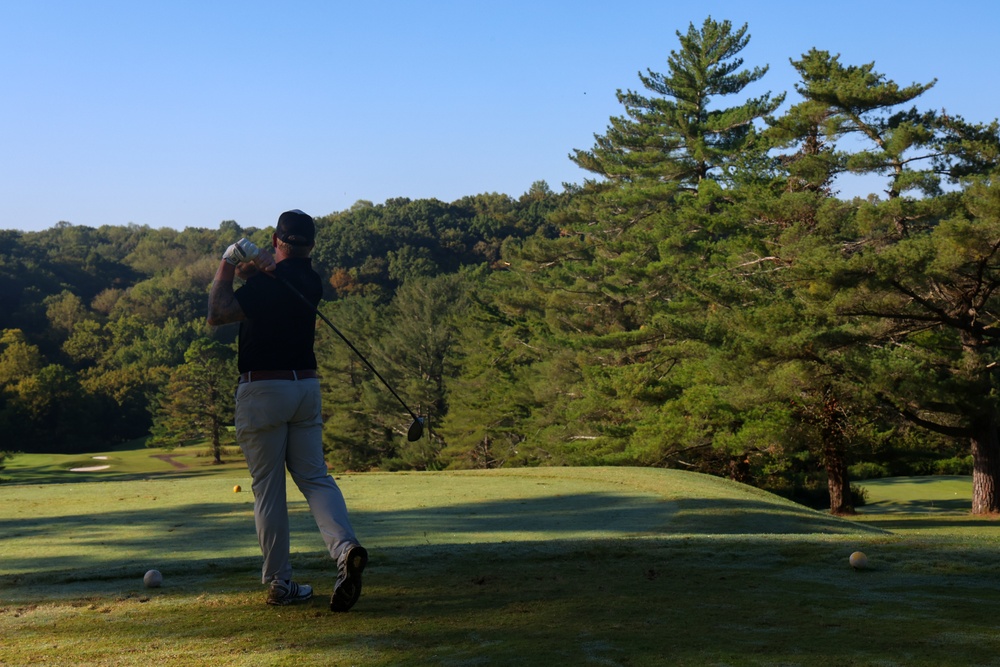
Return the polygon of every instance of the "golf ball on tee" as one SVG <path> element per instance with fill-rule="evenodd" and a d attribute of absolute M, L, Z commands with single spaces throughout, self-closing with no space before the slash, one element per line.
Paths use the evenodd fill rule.
<path fill-rule="evenodd" d="M 862 569 L 867 567 L 868 561 L 866 556 L 863 552 L 857 551 L 851 554 L 849 558 L 849 562 L 852 567 L 856 569 Z"/>
<path fill-rule="evenodd" d="M 145 573 L 143 580 L 144 584 L 147 588 L 156 588 L 161 586 L 163 579 L 162 575 L 158 570 L 152 569 Z"/>

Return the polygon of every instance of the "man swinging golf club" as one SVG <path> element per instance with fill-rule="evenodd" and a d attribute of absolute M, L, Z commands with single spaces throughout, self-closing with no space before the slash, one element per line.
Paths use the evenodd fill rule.
<path fill-rule="evenodd" d="M 306 499 L 329 552 L 338 564 L 338 573 L 329 608 L 334 611 L 347 611 L 359 600 L 363 572 L 368 560 L 367 551 L 359 544 L 350 523 L 344 496 L 327 470 L 322 447 L 321 393 L 314 348 L 316 309 L 322 294 L 322 281 L 311 267 L 310 255 L 316 234 L 313 218 L 297 209 L 280 214 L 272 240 L 274 255 L 244 239 L 226 248 L 209 294 L 208 323 L 214 326 L 240 321 L 238 356 L 239 380 L 236 396 L 235 420 L 237 440 L 245 456 L 253 482 L 255 524 L 263 557 L 262 582 L 269 585 L 267 604 L 282 605 L 307 601 L 312 597 L 312 587 L 292 580 L 289 525 L 286 497 L 286 469 Z M 287 285 L 291 285 L 309 304 L 291 297 Z M 237 273 L 246 283 L 234 292 L 233 281 Z"/>

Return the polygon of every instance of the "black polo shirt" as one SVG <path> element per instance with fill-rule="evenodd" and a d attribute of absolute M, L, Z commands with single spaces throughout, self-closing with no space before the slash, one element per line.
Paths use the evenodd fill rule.
<path fill-rule="evenodd" d="M 235 292 L 235 296 L 247 318 L 240 323 L 238 362 L 239 372 L 274 370 L 296 370 L 317 369 L 314 347 L 316 314 L 280 280 L 257 273 Z M 287 258 L 276 265 L 275 275 L 288 282 L 312 304 L 317 306 L 322 296 L 322 284 L 319 275 L 312 270 L 310 258 Z"/>

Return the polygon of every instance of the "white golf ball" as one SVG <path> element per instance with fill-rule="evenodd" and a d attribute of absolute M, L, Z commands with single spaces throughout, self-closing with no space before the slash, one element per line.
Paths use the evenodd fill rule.
<path fill-rule="evenodd" d="M 143 579 L 144 585 L 148 588 L 157 588 L 161 586 L 163 579 L 163 575 L 157 570 L 153 569 L 146 572 Z"/>
<path fill-rule="evenodd" d="M 851 554 L 849 558 L 849 562 L 852 567 L 856 569 L 863 569 L 867 567 L 868 561 L 867 556 L 863 552 L 857 551 Z"/>

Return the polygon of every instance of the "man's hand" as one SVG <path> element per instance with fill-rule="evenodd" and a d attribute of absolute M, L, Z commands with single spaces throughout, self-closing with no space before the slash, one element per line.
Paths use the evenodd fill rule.
<path fill-rule="evenodd" d="M 243 238 L 238 241 L 227 248 L 223 255 L 223 259 L 233 266 L 243 263 L 252 262 L 259 254 L 259 248 L 247 239 Z"/>
<path fill-rule="evenodd" d="M 275 266 L 274 260 L 270 253 L 257 247 L 257 246 L 247 239 L 244 238 L 229 246 L 223 255 L 223 259 L 228 263 L 234 266 L 240 266 L 248 263 L 257 269 L 264 271 L 273 271 Z"/>
<path fill-rule="evenodd" d="M 267 275 L 274 271 L 276 267 L 274 259 L 270 252 L 260 249 L 247 239 L 244 238 L 226 249 L 210 289 L 207 320 L 210 325 L 217 326 L 243 320 L 246 317 L 234 295 L 233 284 L 234 273 L 245 279 L 262 270 Z"/>
<path fill-rule="evenodd" d="M 246 281 L 254 275 L 260 272 L 254 264 L 240 264 L 235 269 L 235 275 L 242 280 Z"/>

